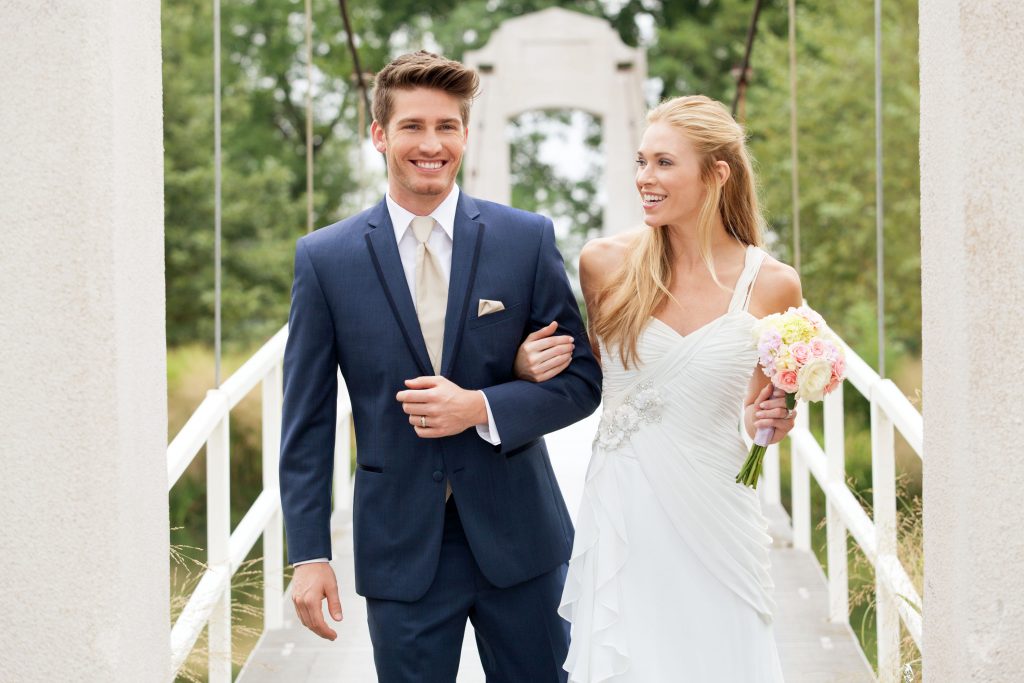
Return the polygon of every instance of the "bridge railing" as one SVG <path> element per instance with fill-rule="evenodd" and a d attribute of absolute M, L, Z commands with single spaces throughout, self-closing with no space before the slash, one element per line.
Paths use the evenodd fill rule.
<path fill-rule="evenodd" d="M 791 476 L 792 516 L 794 547 L 811 552 L 811 506 L 810 475 L 814 478 L 826 496 L 826 547 L 830 622 L 848 624 L 849 600 L 847 533 L 851 535 L 874 569 L 877 629 L 878 679 L 884 683 L 900 681 L 900 621 L 920 650 L 922 635 L 921 599 L 897 554 L 896 482 L 894 436 L 897 429 L 918 457 L 923 457 L 923 423 L 921 414 L 891 380 L 882 378 L 844 343 L 849 384 L 870 403 L 872 495 L 872 518 L 868 515 L 847 484 L 844 439 L 845 425 L 843 387 L 826 396 L 824 403 L 824 444 L 820 444 L 810 431 L 807 405 L 800 406 L 796 426 L 791 433 Z M 779 447 L 774 446 L 767 452 L 762 495 L 766 503 L 778 503 L 780 499 Z"/>
<path fill-rule="evenodd" d="M 217 389 L 212 389 L 166 450 L 170 490 L 201 450 L 206 446 L 207 500 L 207 558 L 205 571 L 171 632 L 172 671 L 180 671 L 203 628 L 209 625 L 209 682 L 224 683 L 231 680 L 231 578 L 262 534 L 263 547 L 264 630 L 283 625 L 283 532 L 277 475 L 281 428 L 282 370 L 287 331 L 284 327 Z M 820 444 L 810 431 L 806 406 L 801 408 L 795 429 L 791 433 L 792 514 L 794 547 L 811 552 L 810 475 L 825 493 L 829 612 L 831 622 L 849 622 L 847 532 L 851 535 L 875 570 L 879 681 L 898 681 L 900 662 L 900 621 L 920 649 L 922 628 L 921 600 L 897 554 L 897 536 L 894 435 L 897 429 L 918 456 L 922 456 L 923 428 L 921 415 L 891 380 L 881 378 L 844 343 L 849 382 L 871 405 L 873 517 L 869 517 L 846 483 L 843 392 L 841 387 L 824 400 L 824 445 Z M 230 524 L 230 412 L 256 385 L 261 385 L 263 489 L 233 531 Z M 350 432 L 351 410 L 343 380 L 339 376 L 338 419 L 334 474 L 336 512 L 348 505 L 350 486 Z M 779 447 L 769 447 L 760 493 L 767 503 L 780 502 Z"/>
<path fill-rule="evenodd" d="M 207 553 L 204 572 L 171 630 L 172 679 L 183 666 L 204 627 L 208 626 L 209 683 L 226 683 L 232 680 L 231 629 L 231 579 L 261 535 L 263 539 L 264 630 L 281 627 L 283 619 L 283 526 L 278 484 L 278 459 L 281 433 L 282 371 L 287 328 L 281 329 L 217 389 L 211 390 L 167 448 L 168 488 L 172 488 L 205 445 L 206 453 Z M 230 519 L 230 411 L 259 384 L 262 392 L 262 491 L 232 531 Z M 334 473 L 335 512 L 349 505 L 350 418 L 352 413 L 343 381 L 339 378 L 338 418 Z"/>

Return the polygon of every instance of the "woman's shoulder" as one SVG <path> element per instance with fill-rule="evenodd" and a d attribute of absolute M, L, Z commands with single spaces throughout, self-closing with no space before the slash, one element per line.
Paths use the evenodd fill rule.
<path fill-rule="evenodd" d="M 605 237 L 596 238 L 589 241 L 584 245 L 580 253 L 580 270 L 590 275 L 609 274 L 617 269 L 627 257 L 630 247 L 641 234 L 641 230 L 633 230 Z"/>
<path fill-rule="evenodd" d="M 759 317 L 777 312 L 782 312 L 792 306 L 797 307 L 802 304 L 802 289 L 799 275 L 793 267 L 776 259 L 770 254 L 766 253 L 757 276 L 751 297 L 750 311 Z"/>

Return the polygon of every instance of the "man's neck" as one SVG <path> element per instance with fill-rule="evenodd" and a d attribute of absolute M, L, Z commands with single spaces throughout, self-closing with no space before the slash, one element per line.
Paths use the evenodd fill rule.
<path fill-rule="evenodd" d="M 407 194 L 396 195 L 390 187 L 388 190 L 388 195 L 394 203 L 416 216 L 429 216 L 449 197 L 454 190 L 454 184 L 445 191 L 436 195 L 415 195 L 411 197 Z"/>

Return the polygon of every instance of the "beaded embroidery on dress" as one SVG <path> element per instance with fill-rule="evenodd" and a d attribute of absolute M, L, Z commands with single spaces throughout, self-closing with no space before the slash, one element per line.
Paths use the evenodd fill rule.
<path fill-rule="evenodd" d="M 639 367 L 623 368 L 618 355 L 601 346 L 604 406 L 577 520 L 575 542 L 559 613 L 572 624 L 570 648 L 565 667 L 572 682 L 656 683 L 705 682 L 777 683 L 783 680 L 771 623 L 773 586 L 769 573 L 767 524 L 754 491 L 733 481 L 747 454 L 740 430 L 743 397 L 758 359 L 751 332 L 754 319 L 747 311 L 749 293 L 765 253 L 752 245 L 726 313 L 684 337 L 653 317 L 638 341 Z"/>

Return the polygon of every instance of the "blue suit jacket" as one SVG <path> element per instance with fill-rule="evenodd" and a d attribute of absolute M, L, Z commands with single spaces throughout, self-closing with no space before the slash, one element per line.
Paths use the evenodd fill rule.
<path fill-rule="evenodd" d="M 554 477 L 542 435 L 584 418 L 595 410 L 600 401 L 600 369 L 593 356 L 556 245 L 551 221 L 541 216 L 461 195 L 456 213 L 441 374 L 463 388 L 485 391 L 502 443 L 497 448 L 481 439 L 474 428 L 442 439 L 419 439 L 395 397 L 406 379 L 433 374 L 385 203 L 299 239 L 297 246 L 288 339 L 284 362 L 284 408 L 280 466 L 280 487 L 291 562 L 330 556 L 331 482 L 336 413 L 337 369 L 341 369 L 351 399 L 357 446 L 353 520 L 356 589 L 361 595 L 410 602 L 422 597 L 432 582 L 439 558 L 445 502 L 445 480 L 449 478 L 473 555 L 486 578 L 501 588 L 544 574 L 570 558 L 573 527 Z M 541 384 L 517 380 L 513 373 L 514 357 L 525 336 L 554 320 L 575 339 L 574 359 L 565 372 Z M 506 309 L 478 318 L 479 299 L 501 300 Z"/>

